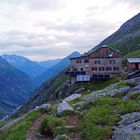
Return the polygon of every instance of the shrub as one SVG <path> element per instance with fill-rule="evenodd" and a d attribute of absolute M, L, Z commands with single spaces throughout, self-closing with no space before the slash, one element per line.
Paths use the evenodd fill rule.
<path fill-rule="evenodd" d="M 71 116 L 77 115 L 76 112 L 68 110 L 64 111 L 61 115 L 61 117 L 70 116 Z"/>
<path fill-rule="evenodd" d="M 129 94 L 128 97 L 131 99 L 136 99 L 140 96 L 139 95 L 138 93 L 131 93 L 133 94 Z"/>
<path fill-rule="evenodd" d="M 126 82 L 122 81 L 118 83 L 117 87 L 120 88 L 121 88 L 127 85 Z"/>
<path fill-rule="evenodd" d="M 47 137 L 53 137 L 55 134 L 56 127 L 61 126 L 59 127 L 63 127 L 64 123 L 62 120 L 63 119 L 52 117 L 54 116 L 50 116 L 46 118 L 42 121 L 42 122 L 39 127 L 39 131 L 41 134 L 46 136 Z"/>
<path fill-rule="evenodd" d="M 127 85 L 131 87 L 135 87 L 136 85 L 136 83 L 134 82 L 126 82 Z"/>

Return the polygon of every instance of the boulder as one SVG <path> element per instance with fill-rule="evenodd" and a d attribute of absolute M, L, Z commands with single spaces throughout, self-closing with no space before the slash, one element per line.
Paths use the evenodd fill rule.
<path fill-rule="evenodd" d="M 72 95 L 64 99 L 64 101 L 68 102 L 72 101 L 81 97 L 81 94 L 72 94 Z"/>
<path fill-rule="evenodd" d="M 82 101 L 77 103 L 76 102 L 75 106 L 77 110 L 81 110 L 79 109 L 87 103 L 84 101 Z"/>
<path fill-rule="evenodd" d="M 137 78 L 134 78 L 126 80 L 126 83 L 131 85 L 132 84 L 136 85 L 140 83 L 140 77 L 135 77 Z"/>
<path fill-rule="evenodd" d="M 86 89 L 84 88 L 79 88 L 79 89 L 74 91 L 74 94 L 80 94 Z"/>
<path fill-rule="evenodd" d="M 133 112 L 135 113 L 131 113 L 121 116 L 122 120 L 118 123 L 118 125 L 115 129 L 115 131 L 114 131 L 112 136 L 112 140 L 130 140 L 134 139 L 136 140 L 140 140 L 140 112 Z"/>
<path fill-rule="evenodd" d="M 140 112 L 135 112 L 131 113 L 121 116 L 122 120 L 117 124 L 121 125 L 128 125 L 132 123 L 140 120 Z"/>
<path fill-rule="evenodd" d="M 57 116 L 61 116 L 64 111 L 73 111 L 74 109 L 73 108 L 68 102 L 64 101 L 62 103 L 58 104 L 57 109 L 57 114 L 56 112 Z"/>
<path fill-rule="evenodd" d="M 123 99 L 125 101 L 127 101 L 131 99 L 127 96 L 124 96 Z"/>
<path fill-rule="evenodd" d="M 37 106 L 36 105 L 35 110 L 43 109 L 47 111 L 51 108 L 51 104 L 42 104 L 41 106 Z"/>
<path fill-rule="evenodd" d="M 70 140 L 68 136 L 65 134 L 60 135 L 56 136 L 54 140 Z"/>

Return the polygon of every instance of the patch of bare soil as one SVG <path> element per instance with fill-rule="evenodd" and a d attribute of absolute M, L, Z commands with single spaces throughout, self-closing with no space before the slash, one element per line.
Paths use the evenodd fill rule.
<path fill-rule="evenodd" d="M 73 131 L 71 131 L 68 135 L 71 140 L 84 140 L 81 135 L 81 133 L 79 129 L 81 121 L 79 117 L 77 116 L 68 116 L 64 118 L 65 121 L 67 126 L 74 126 L 75 127 Z M 75 130 L 76 129 L 78 130 Z"/>
<path fill-rule="evenodd" d="M 78 127 L 80 124 L 80 118 L 77 116 L 69 116 L 65 117 L 65 119 L 66 125 L 71 126 L 73 126 Z"/>
<path fill-rule="evenodd" d="M 38 130 L 39 126 L 43 120 L 47 117 L 47 114 L 45 113 L 43 114 L 34 121 L 30 127 L 27 132 L 26 139 L 27 140 L 44 140 L 46 139 L 42 136 L 38 134 Z"/>

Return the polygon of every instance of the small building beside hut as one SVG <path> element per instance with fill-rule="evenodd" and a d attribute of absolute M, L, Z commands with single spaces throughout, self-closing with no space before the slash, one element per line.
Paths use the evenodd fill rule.
<path fill-rule="evenodd" d="M 128 72 L 134 72 L 140 70 L 140 58 L 128 58 L 127 61 L 127 68 Z"/>
<path fill-rule="evenodd" d="M 70 69 L 65 73 L 70 76 L 70 78 L 76 81 L 89 81 L 93 79 L 108 79 L 112 77 L 116 74 L 120 74 L 121 72 L 122 65 L 121 54 L 118 50 L 113 49 L 106 46 L 102 47 L 101 48 L 92 50 L 85 54 L 78 57 L 71 58 L 71 64 Z"/>

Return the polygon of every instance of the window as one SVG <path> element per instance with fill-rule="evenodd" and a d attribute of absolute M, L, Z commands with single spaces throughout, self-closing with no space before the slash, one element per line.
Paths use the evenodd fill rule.
<path fill-rule="evenodd" d="M 100 64 L 100 60 L 95 60 L 95 64 Z"/>
<path fill-rule="evenodd" d="M 106 71 L 112 71 L 112 67 L 106 67 Z"/>
<path fill-rule="evenodd" d="M 75 62 L 79 63 L 82 63 L 82 60 L 78 60 Z"/>
<path fill-rule="evenodd" d="M 73 71 L 77 71 L 77 68 L 73 68 Z"/>
<path fill-rule="evenodd" d="M 85 58 L 84 63 L 89 63 L 89 61 L 90 60 L 86 59 Z"/>
<path fill-rule="evenodd" d="M 92 67 L 92 69 L 91 67 L 92 71 L 97 71 L 97 67 Z"/>
<path fill-rule="evenodd" d="M 104 71 L 104 67 L 99 67 L 99 71 Z"/>
<path fill-rule="evenodd" d="M 82 71 L 83 71 L 83 68 L 79 69 Z"/>
<path fill-rule="evenodd" d="M 115 60 L 110 60 L 109 63 L 111 64 L 115 64 Z"/>
<path fill-rule="evenodd" d="M 116 66 L 114 67 L 113 68 L 114 71 L 119 71 L 119 67 Z"/>

